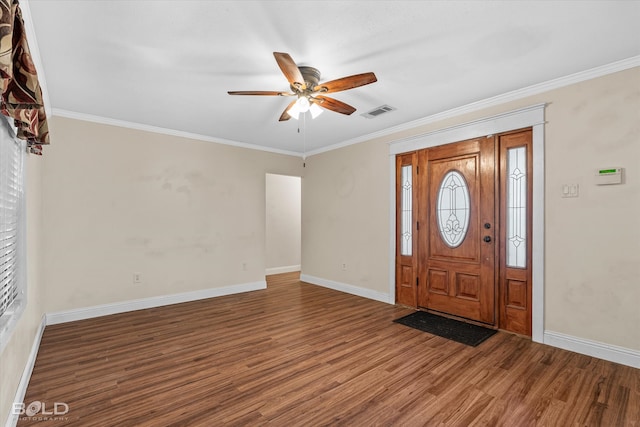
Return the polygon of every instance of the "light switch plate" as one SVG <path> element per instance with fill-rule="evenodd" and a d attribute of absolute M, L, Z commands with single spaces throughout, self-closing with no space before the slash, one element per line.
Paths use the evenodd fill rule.
<path fill-rule="evenodd" d="M 579 184 L 563 184 L 562 189 L 562 198 L 575 198 L 579 197 Z"/>

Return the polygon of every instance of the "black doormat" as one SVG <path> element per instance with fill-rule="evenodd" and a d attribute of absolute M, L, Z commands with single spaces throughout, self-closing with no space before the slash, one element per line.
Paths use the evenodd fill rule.
<path fill-rule="evenodd" d="M 493 335 L 498 331 L 495 330 L 447 318 L 422 311 L 416 311 L 416 312 L 395 320 L 394 322 L 458 342 L 464 344 L 475 347 Z"/>

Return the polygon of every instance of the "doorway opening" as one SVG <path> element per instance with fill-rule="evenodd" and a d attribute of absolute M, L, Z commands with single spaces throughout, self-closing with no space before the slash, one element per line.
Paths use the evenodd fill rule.
<path fill-rule="evenodd" d="M 301 177 L 266 173 L 266 181 L 265 197 L 266 201 L 265 218 L 266 267 L 265 276 L 288 273 L 299 273 L 301 269 Z"/>

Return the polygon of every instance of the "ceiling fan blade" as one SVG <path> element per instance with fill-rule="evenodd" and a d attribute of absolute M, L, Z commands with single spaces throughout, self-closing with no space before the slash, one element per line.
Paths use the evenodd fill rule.
<path fill-rule="evenodd" d="M 312 91 L 320 91 L 323 93 L 331 93 L 350 89 L 373 83 L 378 80 L 373 72 L 369 72 L 350 76 L 322 83 L 314 87 Z"/>
<path fill-rule="evenodd" d="M 295 94 L 287 92 L 269 91 L 228 91 L 229 96 L 230 95 L 247 95 L 270 96 L 292 96 Z"/>
<path fill-rule="evenodd" d="M 288 105 L 280 116 L 279 121 L 285 121 L 290 119 L 292 117 L 288 114 L 288 110 L 297 102 L 297 99 L 295 99 L 295 100 L 288 104 Z"/>
<path fill-rule="evenodd" d="M 357 109 L 345 103 L 329 97 L 321 96 L 315 96 L 312 100 L 319 106 L 329 110 L 337 112 L 342 114 L 349 115 L 356 111 Z"/>
<path fill-rule="evenodd" d="M 274 56 L 280 68 L 290 84 L 294 86 L 300 87 L 301 89 L 305 89 L 305 82 L 303 77 L 298 67 L 289 54 L 285 53 L 277 52 L 273 52 Z"/>

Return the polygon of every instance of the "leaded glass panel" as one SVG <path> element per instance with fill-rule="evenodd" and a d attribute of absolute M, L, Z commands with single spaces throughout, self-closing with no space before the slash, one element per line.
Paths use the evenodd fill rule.
<path fill-rule="evenodd" d="M 402 195 L 401 198 L 401 255 L 406 256 L 412 256 L 412 165 L 407 165 L 402 167 L 401 174 Z"/>
<path fill-rule="evenodd" d="M 507 191 L 506 224 L 507 228 L 506 235 L 506 262 L 508 267 L 526 268 L 527 248 L 527 237 L 526 233 L 527 227 L 527 178 L 526 173 L 527 169 L 526 164 L 527 163 L 525 146 L 524 147 L 511 148 L 507 150 Z"/>
<path fill-rule="evenodd" d="M 444 176 L 439 189 L 436 207 L 436 211 L 440 235 L 444 242 L 450 247 L 457 247 L 463 242 L 466 236 L 468 229 L 470 217 L 470 200 L 468 186 L 463 176 L 457 171 L 451 170 Z"/>

